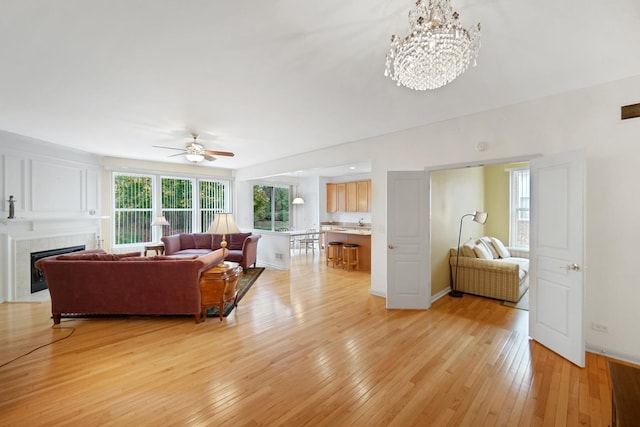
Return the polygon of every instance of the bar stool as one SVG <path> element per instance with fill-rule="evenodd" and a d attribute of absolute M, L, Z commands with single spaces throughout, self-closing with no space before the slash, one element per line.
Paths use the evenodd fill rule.
<path fill-rule="evenodd" d="M 344 264 L 344 268 L 349 271 L 351 266 L 352 266 L 359 271 L 359 244 L 347 243 L 342 246 L 343 249 L 342 256 Z"/>
<path fill-rule="evenodd" d="M 326 247 L 326 261 L 327 267 L 331 261 L 333 267 L 335 268 L 336 264 L 341 265 L 342 259 L 342 250 L 343 242 L 332 241 L 328 243 Z"/>

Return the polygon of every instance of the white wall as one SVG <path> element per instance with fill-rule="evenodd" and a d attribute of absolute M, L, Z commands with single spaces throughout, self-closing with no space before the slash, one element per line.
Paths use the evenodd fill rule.
<path fill-rule="evenodd" d="M 636 269 L 632 260 L 640 237 L 640 227 L 636 226 L 640 202 L 637 196 L 637 184 L 640 180 L 640 119 L 620 121 L 620 106 L 640 102 L 640 75 L 628 79 L 538 100 L 342 145 L 237 171 L 237 177 L 275 175 L 281 170 L 290 170 L 293 162 L 297 169 L 329 166 L 362 160 L 362 152 L 372 159 L 372 264 L 371 293 L 386 294 L 386 186 L 387 172 L 394 170 L 420 170 L 448 165 L 477 164 L 495 159 L 526 160 L 537 154 L 543 155 L 581 149 L 585 149 L 587 160 L 586 206 L 586 336 L 588 348 L 640 363 L 640 341 L 635 330 L 640 323 L 640 312 L 637 308 L 640 296 Z M 608 326 L 608 334 L 593 331 L 590 327 L 592 322 Z M 485 142 L 487 149 L 482 151 L 475 150 L 477 142 Z"/>
<path fill-rule="evenodd" d="M 82 244 L 89 248 L 95 247 L 100 233 L 101 220 L 99 156 L 65 148 L 8 132 L 0 131 L 0 198 L 2 205 L 0 212 L 0 302 L 23 297 L 24 284 L 30 277 L 30 251 L 24 253 L 26 248 L 37 251 Z M 15 218 L 8 219 L 9 209 L 7 201 L 12 194 L 15 201 Z"/>

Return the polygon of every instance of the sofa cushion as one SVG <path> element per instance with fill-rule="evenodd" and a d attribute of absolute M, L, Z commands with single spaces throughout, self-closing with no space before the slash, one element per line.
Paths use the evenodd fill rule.
<path fill-rule="evenodd" d="M 480 243 L 481 242 L 483 243 L 490 252 L 492 256 L 493 259 L 497 259 L 500 257 L 497 251 L 493 245 L 490 237 L 486 236 L 479 238 Z"/>
<path fill-rule="evenodd" d="M 186 233 L 182 233 L 179 235 L 180 241 L 180 248 L 184 250 L 185 249 L 192 249 L 196 248 L 195 244 L 195 240 L 193 234 Z"/>
<path fill-rule="evenodd" d="M 230 250 L 241 250 L 243 246 L 244 242 L 251 234 L 251 232 L 247 233 L 237 233 L 231 234 L 227 236 L 228 246 L 226 247 Z"/>
<path fill-rule="evenodd" d="M 493 258 L 492 254 L 490 252 L 482 242 L 476 244 L 473 249 L 475 254 L 477 258 L 481 259 L 485 259 L 492 260 Z"/>
<path fill-rule="evenodd" d="M 212 249 L 212 235 L 207 233 L 193 233 L 194 239 L 195 249 Z M 183 246 L 182 249 L 188 249 Z"/>
<path fill-rule="evenodd" d="M 509 252 L 500 240 L 494 237 L 491 237 L 491 241 L 494 247 L 498 253 L 501 259 L 502 258 L 507 258 L 511 256 Z"/>
<path fill-rule="evenodd" d="M 197 249 L 194 248 L 190 249 L 184 249 L 168 255 L 166 256 L 181 255 L 202 255 L 207 254 L 211 252 L 211 249 Z"/>
<path fill-rule="evenodd" d="M 473 249 L 476 243 L 472 240 L 468 240 L 461 246 L 460 253 L 461 256 L 476 258 L 476 255 Z"/>

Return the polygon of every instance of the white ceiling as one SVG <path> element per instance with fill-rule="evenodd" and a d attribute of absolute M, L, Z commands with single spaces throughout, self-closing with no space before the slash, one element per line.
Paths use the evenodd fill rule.
<path fill-rule="evenodd" d="M 482 23 L 482 47 L 477 65 L 449 85 L 436 91 L 418 92 L 399 87 L 382 73 L 391 34 L 405 35 L 408 29 L 407 14 L 414 0 L 325 0 L 321 1 L 139 0 L 7 0 L 0 3 L 0 129 L 103 155 L 171 162 L 186 162 L 182 157 L 166 157 L 175 152 L 151 147 L 155 145 L 182 147 L 194 130 L 201 134 L 201 142 L 209 149 L 236 152 L 235 158 L 220 158 L 206 166 L 240 168 L 279 158 L 640 74 L 640 1 L 550 0 L 452 0 L 464 26 Z"/>

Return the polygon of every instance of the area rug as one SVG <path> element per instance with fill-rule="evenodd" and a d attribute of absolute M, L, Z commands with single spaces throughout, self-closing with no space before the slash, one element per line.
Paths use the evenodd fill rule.
<path fill-rule="evenodd" d="M 502 305 L 509 307 L 518 309 L 528 311 L 529 307 L 529 293 L 528 288 L 526 292 L 525 292 L 517 303 L 512 302 L 508 301 L 502 301 Z"/>
<path fill-rule="evenodd" d="M 242 299 L 264 270 L 264 267 L 255 267 L 253 268 L 246 268 L 237 283 L 238 297 L 238 302 Z M 223 316 L 226 317 L 232 312 L 235 307 L 232 300 L 224 305 Z M 207 317 L 219 317 L 219 308 L 215 306 L 206 308 L 207 313 Z"/>

